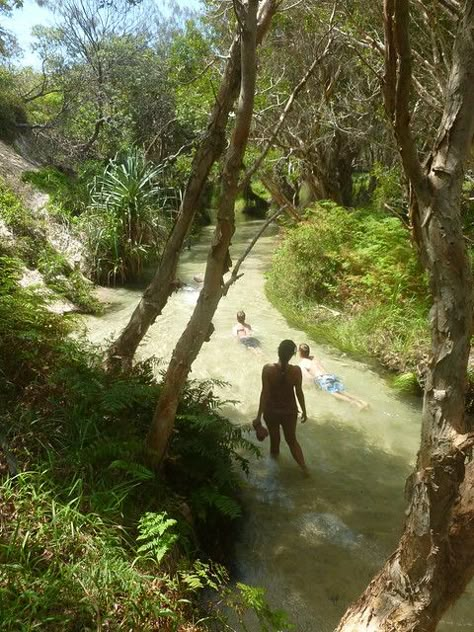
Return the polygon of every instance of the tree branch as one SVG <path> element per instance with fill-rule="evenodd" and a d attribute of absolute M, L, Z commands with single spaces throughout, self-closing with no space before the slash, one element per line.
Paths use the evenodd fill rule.
<path fill-rule="evenodd" d="M 243 273 L 239 275 L 239 269 L 244 261 L 250 253 L 257 242 L 268 226 L 280 216 L 285 211 L 285 207 L 281 207 L 272 215 L 264 223 L 254 236 L 241 257 L 237 261 L 232 270 L 231 275 L 227 282 L 223 286 L 222 295 L 225 296 L 230 288 L 237 280 L 243 276 Z"/>
<path fill-rule="evenodd" d="M 383 90 L 385 107 L 388 116 L 391 121 L 398 144 L 405 173 L 416 190 L 418 196 L 423 194 L 427 184 L 426 179 L 423 175 L 416 144 L 411 131 L 409 105 L 411 91 L 412 77 L 411 50 L 408 31 L 409 21 L 409 0 L 384 0 L 385 57 L 385 70 Z"/>
<path fill-rule="evenodd" d="M 257 172 L 274 143 L 275 139 L 280 131 L 288 115 L 291 110 L 296 99 L 314 72 L 317 66 L 327 55 L 333 40 L 333 36 L 330 36 L 323 52 L 318 56 L 314 60 L 289 97 L 273 131 L 267 141 L 265 146 L 260 155 L 249 169 L 245 173 L 239 185 L 239 190 L 244 189 L 248 184 L 252 176 Z M 335 2 L 330 22 L 330 27 L 326 35 L 330 35 L 332 31 L 336 6 Z M 318 47 L 320 45 L 324 38 L 321 38 Z"/>

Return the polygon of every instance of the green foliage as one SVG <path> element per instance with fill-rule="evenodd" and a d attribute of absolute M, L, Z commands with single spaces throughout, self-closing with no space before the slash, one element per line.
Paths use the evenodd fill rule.
<path fill-rule="evenodd" d="M 11 524 L 3 529 L 0 541 L 0 599 L 2 614 L 2 630 L 11 631 L 45 628 L 54 630 L 92 629 L 104 624 L 116 629 L 171 629 L 187 620 L 186 608 L 166 585 L 165 577 L 159 582 L 145 569 L 133 564 L 123 532 L 118 525 L 107 523 L 98 514 L 80 511 L 82 497 L 79 489 L 71 490 L 70 498 L 58 499 L 57 490 L 51 487 L 47 473 L 31 472 L 6 480 L 1 486 L 2 500 L 9 509 Z"/>
<path fill-rule="evenodd" d="M 247 610 L 253 611 L 257 618 L 261 632 L 269 632 L 273 630 L 284 631 L 296 629 L 289 621 L 287 614 L 282 610 L 272 610 L 266 601 L 265 596 L 265 591 L 258 587 L 254 587 L 238 582 L 236 583 L 237 592 L 232 596 L 231 601 L 232 605 L 236 611 L 242 614 Z M 243 617 L 239 621 L 242 629 L 247 632 L 249 630 Z"/>
<path fill-rule="evenodd" d="M 26 122 L 26 114 L 22 102 L 15 89 L 15 78 L 13 73 L 6 68 L 0 67 L 0 139 L 9 142 L 13 142 L 18 132 L 17 125 Z M 1 30 L 0 32 L 0 50 L 1 48 Z"/>
<path fill-rule="evenodd" d="M 160 389 L 151 361 L 137 365 L 130 374 L 104 372 L 102 355 L 79 336 L 71 336 L 73 321 L 46 311 L 42 299 L 19 286 L 20 262 L 3 256 L 0 260 L 0 435 L 23 474 L 0 482 L 3 512 L 0 536 L 0 603 L 3 629 L 14 631 L 46 627 L 59 630 L 92 629 L 105 624 L 111 629 L 174 630 L 203 616 L 195 607 L 195 592 L 207 587 L 217 592 L 228 603 L 227 575 L 220 569 L 194 559 L 198 552 L 195 533 L 207 533 L 210 550 L 216 550 L 216 541 L 229 529 L 230 519 L 237 514 L 235 498 L 239 485 L 237 467 L 248 468 L 240 450 L 251 445 L 236 428 L 218 414 L 219 402 L 210 392 L 213 382 L 190 383 L 183 399 L 166 469 L 160 475 L 147 469 L 143 452 L 144 441 Z M 0 465 L 4 472 L 9 466 L 0 453 Z M 211 625 L 218 615 L 213 613 L 207 619 Z M 202 622 L 195 630 L 206 630 Z"/>
<path fill-rule="evenodd" d="M 361 210 L 351 211 L 326 202 L 317 205 L 306 213 L 306 221 L 287 231 L 273 259 L 267 285 L 269 295 L 292 321 L 304 326 L 316 340 L 323 340 L 343 350 L 362 356 L 375 355 L 388 367 L 403 371 L 415 366 L 428 347 L 427 319 L 429 298 L 426 280 L 411 243 L 409 232 L 399 220 L 376 211 Z"/>
<path fill-rule="evenodd" d="M 177 432 L 172 439 L 170 449 L 171 457 L 179 455 L 179 471 L 173 473 L 174 481 L 184 489 L 192 489 L 190 500 L 192 510 L 208 527 L 213 524 L 217 527 L 220 514 L 232 520 L 240 515 L 240 508 L 235 499 L 239 484 L 233 473 L 232 463 L 236 461 L 246 473 L 248 469 L 248 461 L 242 455 L 243 451 L 259 454 L 258 449 L 244 437 L 242 430 L 218 414 L 218 408 L 221 403 L 212 393 L 213 381 L 188 382 L 176 421 Z M 212 411 L 211 415 L 202 414 L 204 409 Z"/>
<path fill-rule="evenodd" d="M 205 126 L 210 108 L 215 100 L 215 92 L 213 88 L 213 81 L 218 81 L 217 73 L 213 66 L 203 73 L 206 59 L 212 58 L 213 52 L 209 41 L 193 20 L 187 20 L 183 33 L 177 33 L 173 39 L 169 51 L 170 80 L 174 88 L 176 108 L 176 115 L 180 124 L 188 133 L 193 135 Z"/>
<path fill-rule="evenodd" d="M 344 260 L 344 248 L 349 239 L 353 229 L 352 215 L 346 210 L 331 203 L 323 203 L 307 213 L 309 221 L 286 233 L 285 239 L 275 254 L 271 276 L 279 285 L 279 292 L 290 297 L 311 297 L 318 301 L 324 300 L 334 293 Z"/>
<path fill-rule="evenodd" d="M 169 518 L 167 512 L 156 513 L 148 512 L 141 516 L 138 526 L 138 532 L 137 541 L 143 543 L 137 548 L 137 553 L 150 557 L 159 564 L 163 559 L 172 549 L 178 540 L 178 534 L 172 532 L 178 523 L 175 519 Z"/>
<path fill-rule="evenodd" d="M 167 233 L 168 220 L 166 213 L 168 191 L 163 188 L 160 183 L 161 167 L 147 162 L 139 150 L 133 149 L 123 158 L 117 157 L 110 161 L 102 175 L 95 179 L 91 192 L 91 205 L 81 218 L 81 226 L 85 234 L 92 275 L 96 281 L 108 284 L 139 279 L 146 265 L 157 259 Z"/>
<path fill-rule="evenodd" d="M 78 270 L 73 269 L 64 256 L 57 251 L 47 240 L 44 220 L 37 217 L 25 207 L 17 196 L 0 180 L 0 218 L 12 232 L 14 237 L 13 244 L 5 243 L 1 249 L 6 254 L 19 258 L 27 268 L 36 268 L 43 274 L 46 285 L 60 297 L 70 300 L 84 312 L 89 313 L 100 313 L 101 306 L 93 294 L 92 286 Z"/>
<path fill-rule="evenodd" d="M 79 165 L 76 175 L 67 174 L 54 167 L 49 166 L 33 171 L 27 171 L 23 173 L 22 179 L 49 195 L 51 200 L 50 211 L 58 213 L 68 219 L 83 212 L 89 202 L 89 188 L 92 181 L 103 169 L 103 165 L 97 161 L 86 161 Z"/>
<path fill-rule="evenodd" d="M 408 372 L 397 375 L 393 377 L 391 382 L 394 389 L 401 393 L 419 393 L 420 387 L 416 373 L 412 372 Z"/>
<path fill-rule="evenodd" d="M 375 163 L 372 167 L 371 175 L 375 178 L 376 185 L 372 197 L 374 207 L 378 210 L 383 211 L 387 206 L 393 209 L 402 215 L 406 215 L 407 209 L 403 185 L 403 179 L 400 167 L 398 166 L 387 168 L 380 163 Z"/>

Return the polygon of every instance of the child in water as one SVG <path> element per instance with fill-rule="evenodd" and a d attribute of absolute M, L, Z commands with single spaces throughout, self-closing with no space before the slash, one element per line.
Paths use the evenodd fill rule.
<path fill-rule="evenodd" d="M 260 354 L 261 352 L 260 346 L 261 346 L 260 342 L 253 334 L 251 325 L 246 322 L 246 316 L 245 312 L 241 310 L 236 314 L 237 324 L 232 328 L 233 335 L 237 337 L 240 343 L 244 345 L 246 348 L 250 349 L 255 353 Z"/>
<path fill-rule="evenodd" d="M 303 343 L 299 345 L 300 366 L 304 377 L 311 380 L 321 389 L 331 394 L 338 399 L 358 406 L 361 410 L 368 408 L 368 404 L 364 401 L 344 391 L 344 386 L 341 380 L 333 374 L 328 373 L 317 359 L 310 355 L 310 349 L 307 344 Z"/>

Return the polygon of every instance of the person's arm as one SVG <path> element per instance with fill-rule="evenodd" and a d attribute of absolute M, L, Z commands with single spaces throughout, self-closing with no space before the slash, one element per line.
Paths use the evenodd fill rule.
<path fill-rule="evenodd" d="M 296 377 L 295 390 L 298 401 L 300 405 L 302 415 L 301 422 L 303 423 L 307 420 L 307 416 L 304 395 L 302 387 L 302 372 L 300 367 L 296 367 Z"/>
<path fill-rule="evenodd" d="M 254 426 L 262 424 L 261 418 L 264 411 L 267 398 L 268 394 L 267 380 L 266 371 L 265 365 L 262 370 L 262 387 L 260 396 L 258 412 L 256 417 L 253 422 Z"/>

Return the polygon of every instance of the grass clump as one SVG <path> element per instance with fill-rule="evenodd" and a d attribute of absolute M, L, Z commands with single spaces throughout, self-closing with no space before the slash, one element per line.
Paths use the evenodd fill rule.
<path fill-rule="evenodd" d="M 427 323 L 429 296 L 427 282 L 411 243 L 409 233 L 399 219 L 375 210 L 349 210 L 328 202 L 322 202 L 310 209 L 302 223 L 286 231 L 274 256 L 267 283 L 267 293 L 288 318 L 306 329 L 315 340 L 327 342 L 345 351 L 361 356 L 377 356 L 386 367 L 404 372 L 413 370 L 429 348 L 429 337 Z"/>
<path fill-rule="evenodd" d="M 80 215 L 86 208 L 89 202 L 91 181 L 103 170 L 103 164 L 99 161 L 88 160 L 79 165 L 76 173 L 66 173 L 56 167 L 48 166 L 35 170 L 24 172 L 22 176 L 23 181 L 28 182 L 41 191 L 48 194 L 50 198 L 49 211 L 63 219 L 68 220 Z"/>
<path fill-rule="evenodd" d="M 46 311 L 43 298 L 19 286 L 20 264 L 11 258 L 0 257 L 0 488 L 2 503 L 0 514 L 0 606 L 4 631 L 43 629 L 60 631 L 84 629 L 190 631 L 207 630 L 224 616 L 215 612 L 204 612 L 197 598 L 200 590 L 208 587 L 240 615 L 249 606 L 266 625 L 279 619 L 250 587 L 232 591 L 225 570 L 208 557 L 219 557 L 222 534 L 231 532 L 233 522 L 240 513 L 238 468 L 248 468 L 242 450 L 256 450 L 237 427 L 221 416 L 210 382 L 189 384 L 178 412 L 178 420 L 165 468 L 158 473 L 149 469 L 143 455 L 144 440 L 160 390 L 152 361 L 140 364 L 130 373 L 105 373 L 100 352 L 74 333 L 75 321 Z"/>

